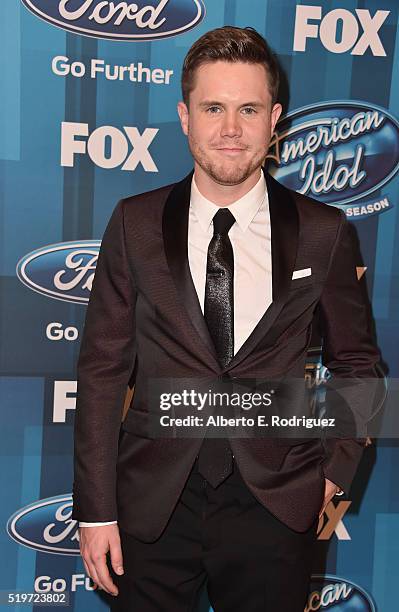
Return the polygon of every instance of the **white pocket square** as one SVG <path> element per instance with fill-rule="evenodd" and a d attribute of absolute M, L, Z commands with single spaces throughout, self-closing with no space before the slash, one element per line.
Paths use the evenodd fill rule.
<path fill-rule="evenodd" d="M 295 270 L 292 275 L 292 280 L 293 280 L 309 276 L 313 273 L 312 272 L 311 267 L 299 270 Z"/>

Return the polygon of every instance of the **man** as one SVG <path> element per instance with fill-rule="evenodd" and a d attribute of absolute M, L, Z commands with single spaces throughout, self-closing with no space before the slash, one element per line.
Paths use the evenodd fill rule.
<path fill-rule="evenodd" d="M 120 201 L 104 234 L 86 320 L 78 366 L 78 393 L 75 432 L 74 518 L 80 521 L 80 546 L 86 570 L 97 585 L 116 596 L 112 604 L 114 610 L 173 611 L 194 610 L 197 595 L 205 580 L 214 611 L 301 611 L 305 605 L 318 518 L 340 488 L 347 493 L 362 454 L 364 439 L 319 439 L 223 438 L 214 440 L 178 437 L 163 438 L 150 435 L 148 386 L 153 378 L 175 379 L 303 377 L 307 349 L 316 311 L 320 314 L 324 336 L 323 361 L 337 375 L 374 377 L 379 356 L 367 329 L 365 309 L 358 286 L 348 225 L 342 212 L 285 189 L 262 170 L 262 165 L 282 106 L 276 101 L 279 82 L 277 64 L 264 39 L 252 28 L 221 27 L 204 35 L 192 47 L 185 58 L 182 76 L 183 101 L 178 104 L 179 118 L 194 159 L 194 172 L 178 183 Z M 134 396 L 120 433 L 123 401 L 128 381 L 135 382 Z"/>

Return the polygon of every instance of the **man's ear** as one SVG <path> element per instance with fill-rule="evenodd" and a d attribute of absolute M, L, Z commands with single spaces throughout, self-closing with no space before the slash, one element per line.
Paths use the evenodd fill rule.
<path fill-rule="evenodd" d="M 271 134 L 272 136 L 275 129 L 276 124 L 281 114 L 282 110 L 282 106 L 280 103 L 276 103 L 273 107 L 271 113 Z"/>
<path fill-rule="evenodd" d="M 189 112 L 187 106 L 184 102 L 180 101 L 177 105 L 177 110 L 179 117 L 183 133 L 187 136 L 188 134 Z"/>

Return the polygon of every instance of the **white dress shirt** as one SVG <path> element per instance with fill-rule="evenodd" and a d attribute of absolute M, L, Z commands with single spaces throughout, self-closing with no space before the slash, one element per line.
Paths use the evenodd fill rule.
<path fill-rule="evenodd" d="M 254 187 L 245 195 L 227 206 L 236 220 L 228 234 L 232 245 L 234 260 L 233 288 L 234 296 L 234 355 L 251 333 L 272 301 L 272 280 L 271 233 L 268 200 L 265 178 L 262 170 L 260 178 Z M 221 207 L 206 198 L 200 193 L 193 176 L 191 191 L 188 236 L 188 257 L 191 274 L 203 313 L 204 305 L 208 246 L 213 235 L 213 217 Z"/>

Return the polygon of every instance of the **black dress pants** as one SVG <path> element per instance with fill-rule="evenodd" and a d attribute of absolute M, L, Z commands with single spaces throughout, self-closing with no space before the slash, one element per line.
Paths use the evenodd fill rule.
<path fill-rule="evenodd" d="M 125 574 L 117 577 L 108 563 L 112 578 L 119 588 L 119 596 L 110 598 L 113 612 L 193 612 L 197 610 L 198 597 L 202 587 L 206 582 L 209 599 L 215 612 L 303 612 L 310 582 L 312 555 L 317 535 L 318 517 L 306 533 L 298 533 L 286 526 L 260 504 L 248 489 L 242 479 L 236 464 L 233 472 L 217 489 L 213 489 L 198 472 L 197 460 L 165 530 L 154 543 L 143 543 L 125 532 L 120 532 Z"/>

